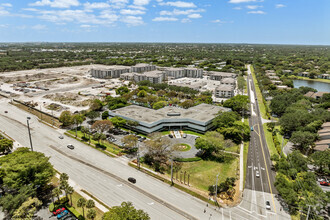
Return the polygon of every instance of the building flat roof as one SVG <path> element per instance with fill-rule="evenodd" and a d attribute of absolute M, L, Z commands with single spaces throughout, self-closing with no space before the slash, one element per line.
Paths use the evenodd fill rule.
<path fill-rule="evenodd" d="M 106 67 L 94 67 L 90 69 L 99 70 L 107 70 L 105 71 L 110 70 L 117 70 L 126 69 L 130 69 L 130 67 L 126 66 L 110 66 Z"/>
<path fill-rule="evenodd" d="M 167 106 L 163 108 L 156 110 L 140 106 L 134 105 L 127 106 L 119 109 L 113 110 L 114 113 L 136 121 L 148 123 L 148 124 L 159 121 L 163 119 L 191 119 L 197 121 L 203 122 L 207 122 L 211 120 L 221 111 L 230 111 L 230 109 L 218 106 L 206 104 L 202 104 L 195 106 L 188 109 L 184 109 L 179 107 L 175 107 Z"/>
<path fill-rule="evenodd" d="M 226 72 L 221 72 L 211 71 L 210 70 L 209 75 L 222 76 L 231 76 L 236 75 L 238 74 Z"/>
<path fill-rule="evenodd" d="M 132 67 L 143 67 L 152 66 L 152 65 L 144 63 L 139 63 L 134 66 Z"/>
<path fill-rule="evenodd" d="M 219 85 L 217 88 L 216 86 L 216 90 L 225 91 L 232 91 L 233 90 L 233 86 L 232 85 L 228 85 L 223 84 Z"/>

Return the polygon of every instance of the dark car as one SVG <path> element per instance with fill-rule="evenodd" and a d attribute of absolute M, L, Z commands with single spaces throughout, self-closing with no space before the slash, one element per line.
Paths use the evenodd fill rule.
<path fill-rule="evenodd" d="M 4 111 L 4 113 L 8 113 L 8 111 Z"/>
<path fill-rule="evenodd" d="M 70 149 L 74 149 L 74 146 L 71 144 L 70 144 L 66 146 Z"/>
<path fill-rule="evenodd" d="M 170 136 L 168 137 L 173 138 L 173 135 L 171 134 L 168 135 Z"/>
<path fill-rule="evenodd" d="M 136 183 L 136 179 L 132 177 L 130 177 L 129 176 L 128 181 L 135 184 Z"/>
<path fill-rule="evenodd" d="M 266 201 L 266 209 L 269 210 L 271 209 L 270 202 L 268 201 Z"/>
<path fill-rule="evenodd" d="M 186 136 L 188 135 L 184 133 L 182 136 L 184 138 L 188 137 Z"/>

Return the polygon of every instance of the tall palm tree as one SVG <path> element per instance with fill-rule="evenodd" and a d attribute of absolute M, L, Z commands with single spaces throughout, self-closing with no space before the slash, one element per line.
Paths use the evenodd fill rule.
<path fill-rule="evenodd" d="M 62 194 L 62 190 L 58 187 L 52 190 L 54 191 L 51 192 L 55 193 L 53 194 L 57 196 L 58 200 L 60 200 L 60 195 Z"/>
<path fill-rule="evenodd" d="M 83 217 L 85 217 L 84 214 L 84 209 L 86 205 L 86 199 L 82 197 L 78 199 L 77 203 L 77 207 L 81 207 L 83 210 Z"/>
<path fill-rule="evenodd" d="M 66 189 L 66 193 L 70 195 L 70 201 L 72 207 L 72 195 L 74 192 L 74 190 L 72 186 L 68 186 Z"/>
<path fill-rule="evenodd" d="M 95 203 L 94 200 L 90 199 L 88 201 L 87 199 L 86 206 L 89 210 L 90 209 L 95 207 Z"/>
<path fill-rule="evenodd" d="M 93 209 L 89 209 L 87 214 L 87 218 L 89 219 L 93 219 L 92 220 L 96 217 L 96 211 Z"/>

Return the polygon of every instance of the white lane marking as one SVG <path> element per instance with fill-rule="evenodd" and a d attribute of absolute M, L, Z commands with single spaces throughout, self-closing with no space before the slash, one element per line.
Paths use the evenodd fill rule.
<path fill-rule="evenodd" d="M 146 204 L 150 205 L 153 205 L 155 203 L 153 202 L 151 202 Z"/>
<path fill-rule="evenodd" d="M 118 184 L 120 185 L 117 185 L 117 187 L 122 187 L 122 184 Z"/>
<path fill-rule="evenodd" d="M 252 168 L 252 166 L 248 166 L 248 168 Z"/>
<path fill-rule="evenodd" d="M 263 184 L 262 175 L 260 172 L 260 177 L 262 189 L 264 201 L 263 205 L 264 203 L 264 206 L 266 201 L 265 196 Z M 260 167 L 260 162 L 259 164 L 259 169 Z"/>

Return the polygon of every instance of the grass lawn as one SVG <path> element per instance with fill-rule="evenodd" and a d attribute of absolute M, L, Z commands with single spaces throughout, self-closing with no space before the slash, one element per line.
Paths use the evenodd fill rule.
<path fill-rule="evenodd" d="M 254 84 L 256 91 L 258 102 L 262 118 L 266 119 L 268 118 L 266 114 L 266 109 L 264 105 L 262 95 L 258 85 L 256 77 L 253 66 L 251 66 L 251 71 L 254 83 Z"/>
<path fill-rule="evenodd" d="M 191 148 L 191 146 L 187 144 L 181 143 L 174 145 L 174 147 L 176 150 L 177 151 L 189 151 Z"/>
<path fill-rule="evenodd" d="M 107 151 L 108 151 L 117 155 L 122 152 L 122 149 L 121 149 L 117 146 L 108 142 L 109 141 L 100 141 L 101 145 L 105 146 Z M 77 135 L 79 138 L 83 138 L 84 136 L 82 132 L 81 131 L 77 131 Z M 95 144 L 94 145 L 98 144 L 98 141 L 96 141 L 91 138 L 91 144 Z M 69 130 L 68 132 L 73 135 L 75 136 L 75 130 Z M 86 144 L 88 144 L 88 140 L 87 139 Z M 88 137 L 87 134 L 86 137 Z"/>
<path fill-rule="evenodd" d="M 77 203 L 78 199 L 82 197 L 83 196 L 81 196 L 76 192 L 75 192 L 72 194 L 72 206 L 77 210 L 75 211 L 78 211 L 82 216 L 83 212 L 82 208 L 77 207 Z M 99 209 L 95 207 L 96 208 L 92 208 L 96 210 L 96 216 L 95 220 L 102 220 L 102 217 L 104 213 Z M 85 208 L 85 218 L 87 219 L 86 215 L 87 215 L 88 210 L 89 209 Z M 69 205 L 70 203 L 71 205 L 70 201 L 71 202 L 70 200 Z M 70 195 L 69 198 L 70 199 Z"/>
<path fill-rule="evenodd" d="M 162 133 L 161 131 L 162 135 L 169 135 L 170 133 L 170 131 L 162 131 Z"/>
<path fill-rule="evenodd" d="M 231 152 L 235 153 L 239 153 L 240 149 L 240 145 L 236 145 L 236 143 L 234 146 L 227 148 L 226 148 L 223 150 Z"/>
<path fill-rule="evenodd" d="M 183 131 L 183 133 L 194 135 L 199 136 L 205 136 L 203 134 L 192 131 L 187 131 L 189 130 L 185 131 L 187 130 Z"/>
<path fill-rule="evenodd" d="M 218 184 L 224 181 L 228 177 L 237 177 L 236 174 L 238 168 L 238 164 L 239 159 L 235 157 L 231 162 L 227 163 L 220 163 L 213 161 L 206 161 L 202 160 L 193 162 L 183 162 L 182 167 L 180 171 L 184 172 L 185 170 L 190 176 L 190 184 L 197 188 L 201 190 L 208 191 L 208 187 L 215 184 L 216 176 L 219 172 Z M 170 176 L 170 173 L 167 174 Z M 175 178 L 175 173 L 174 176 Z"/>
<path fill-rule="evenodd" d="M 270 150 L 270 155 L 277 154 L 278 156 L 278 153 L 275 147 L 272 137 L 272 133 L 267 130 L 267 128 L 266 124 L 263 124 L 263 128 L 265 135 L 266 141 L 268 146 L 269 152 Z"/>
<path fill-rule="evenodd" d="M 243 179 L 244 177 L 243 182 L 243 189 L 245 186 L 246 175 L 247 167 L 248 151 L 249 147 L 249 142 L 244 142 L 243 158 L 243 171 L 244 169 L 243 173 L 244 171 Z"/>
<path fill-rule="evenodd" d="M 282 147 L 282 139 L 283 137 L 280 133 L 280 132 L 277 132 L 276 137 L 277 135 L 277 138 L 281 145 Z M 288 140 L 289 139 L 284 139 L 283 147 L 284 146 L 287 144 Z M 277 129 L 279 131 L 281 130 L 280 126 L 278 125 L 273 129 Z"/>

